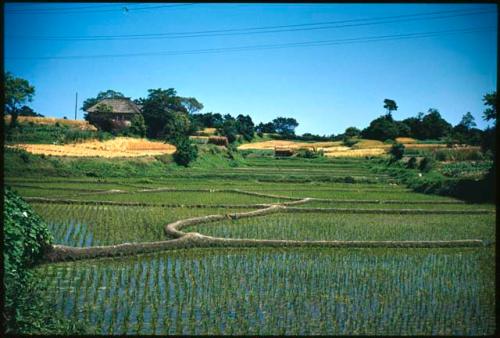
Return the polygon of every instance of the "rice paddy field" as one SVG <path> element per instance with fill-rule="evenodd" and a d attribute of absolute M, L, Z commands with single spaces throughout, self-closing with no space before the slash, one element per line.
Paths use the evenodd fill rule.
<path fill-rule="evenodd" d="M 160 178 L 77 178 L 51 177 L 40 179 L 5 176 L 5 182 L 29 201 L 50 227 L 55 244 L 84 248 L 121 244 L 176 240 L 166 234 L 164 229 L 167 224 L 183 219 L 211 215 L 228 215 L 222 220 L 194 224 L 183 228 L 183 232 L 230 239 L 321 241 L 432 241 L 479 240 L 484 244 L 473 247 L 374 248 L 324 247 L 217 247 L 172 249 L 145 254 L 42 264 L 34 270 L 41 284 L 46 287 L 47 296 L 65 317 L 87 322 L 95 334 L 274 335 L 490 335 L 495 332 L 495 206 L 491 204 L 468 204 L 452 198 L 415 193 L 386 176 L 371 172 L 369 159 L 342 159 L 312 160 L 259 158 L 249 158 L 245 167 L 209 170 L 191 169 L 169 173 Z M 277 204 L 285 206 L 278 212 L 249 218 L 233 218 L 230 214 L 258 210 Z M 337 179 L 350 176 L 365 178 L 356 181 Z"/>

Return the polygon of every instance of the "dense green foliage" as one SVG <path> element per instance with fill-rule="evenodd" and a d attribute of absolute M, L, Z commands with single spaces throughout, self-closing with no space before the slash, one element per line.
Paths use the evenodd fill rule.
<path fill-rule="evenodd" d="M 174 160 L 178 164 L 186 167 L 197 158 L 198 154 L 198 150 L 196 145 L 191 142 L 188 137 L 177 136 L 173 141 L 173 143 L 176 147 L 176 151 L 173 155 Z"/>
<path fill-rule="evenodd" d="M 224 116 L 224 121 L 220 130 L 219 129 L 219 133 L 223 136 L 227 137 L 229 143 L 232 143 L 236 141 L 238 132 L 236 119 L 229 114 L 225 115 Z"/>
<path fill-rule="evenodd" d="M 246 141 L 250 141 L 253 139 L 254 135 L 254 124 L 250 116 L 248 115 L 243 115 L 241 114 L 237 116 L 236 121 L 236 128 L 239 134 L 243 136 L 243 137 Z"/>
<path fill-rule="evenodd" d="M 94 139 L 105 140 L 111 138 L 111 134 L 101 131 L 80 130 L 77 128 L 62 124 L 48 125 L 44 125 L 32 123 L 18 122 L 16 127 L 7 129 L 5 125 L 5 143 L 20 143 L 43 144 L 61 144 L 85 141 L 85 140 Z"/>
<path fill-rule="evenodd" d="M 143 114 L 135 114 L 132 118 L 130 122 L 132 123 L 126 132 L 132 135 L 135 135 L 141 137 L 145 137 L 146 135 L 146 127 L 144 119 L 142 115 Z"/>
<path fill-rule="evenodd" d="M 255 127 L 255 131 L 262 133 L 276 133 L 285 138 L 294 137 L 295 135 L 295 129 L 299 124 L 296 119 L 292 118 L 282 117 L 277 117 L 271 122 L 265 123 L 261 123 Z"/>
<path fill-rule="evenodd" d="M 219 113 L 213 113 L 209 112 L 207 113 L 202 113 L 194 114 L 190 115 L 193 124 L 196 124 L 200 129 L 205 128 L 218 128 L 218 129 L 222 127 L 224 120 L 223 116 Z"/>
<path fill-rule="evenodd" d="M 44 117 L 44 115 L 37 113 L 31 108 L 25 105 L 18 109 L 18 115 L 21 116 L 42 117 Z"/>
<path fill-rule="evenodd" d="M 443 165 L 437 161 L 434 156 L 428 156 L 421 159 L 416 170 L 410 170 L 407 166 L 400 162 L 388 162 L 384 160 L 379 160 L 379 165 L 374 165 L 375 170 L 388 173 L 397 178 L 414 191 L 429 194 L 435 194 L 455 197 L 470 202 L 491 202 L 495 200 L 494 178 L 494 174 L 492 162 L 487 162 L 481 165 L 484 174 L 486 165 L 491 167 L 485 174 L 480 177 L 473 177 L 466 175 L 448 177 L 442 174 L 439 169 Z M 460 171 L 455 171 L 456 175 Z"/>
<path fill-rule="evenodd" d="M 180 141 L 177 140 L 183 140 L 187 139 L 186 135 L 187 135 L 190 129 L 190 122 L 189 118 L 185 113 L 179 112 L 172 112 L 170 117 L 165 124 L 162 133 L 164 136 L 166 141 L 171 143 L 175 145 Z"/>
<path fill-rule="evenodd" d="M 143 114 L 147 129 L 147 136 L 151 138 L 164 138 L 172 135 L 165 135 L 166 132 L 170 132 L 170 129 L 165 130 L 166 124 L 175 124 L 177 123 L 176 119 L 181 118 L 182 115 L 187 117 L 188 112 L 183 103 L 182 97 L 178 96 L 175 89 L 171 88 L 165 90 L 160 88 L 156 89 L 149 89 L 147 98 L 141 98 L 137 101 L 142 105 L 142 114 Z"/>
<path fill-rule="evenodd" d="M 486 94 L 483 96 L 483 100 L 484 104 L 488 107 L 483 113 L 484 119 L 487 121 L 493 120 L 496 126 L 497 117 L 498 119 L 497 106 L 498 103 L 497 98 L 497 94 L 495 90 L 494 92 Z"/>
<path fill-rule="evenodd" d="M 394 160 L 398 160 L 402 159 L 403 155 L 404 155 L 405 147 L 403 144 L 399 143 L 394 143 L 396 144 L 393 144 L 390 150 L 390 153 Z"/>
<path fill-rule="evenodd" d="M 407 118 L 401 121 L 394 120 L 391 114 L 392 110 L 397 110 L 397 104 L 392 100 L 385 99 L 383 107 L 387 109 L 388 113 L 373 120 L 368 127 L 362 130 L 361 134 L 363 138 L 379 140 L 383 141 L 394 139 L 397 137 L 411 137 L 420 140 L 437 140 L 447 138 L 450 143 L 459 143 L 473 145 L 479 145 L 483 136 L 483 132 L 479 129 L 475 128 L 474 118 L 470 112 L 465 114 L 459 124 L 454 127 L 440 116 L 441 115 L 437 109 L 430 108 L 427 114 L 420 113 L 415 117 Z M 350 138 L 355 137 L 355 130 L 347 129 L 343 136 Z"/>
<path fill-rule="evenodd" d="M 71 322 L 65 319 L 59 314 L 53 312 L 53 304 L 46 297 L 45 288 L 41 286 L 33 274 L 32 269 L 40 260 L 53 239 L 44 221 L 16 194 L 8 188 L 4 188 L 4 220 L 3 273 L 4 307 L 2 311 L 6 332 L 20 334 L 46 334 L 51 332 L 70 333 L 84 333 L 84 328 L 81 323 Z"/>
<path fill-rule="evenodd" d="M 362 131 L 363 138 L 378 140 L 384 141 L 388 139 L 394 139 L 399 136 L 402 136 L 402 133 L 397 123 L 393 120 L 392 115 L 388 114 L 380 117 L 372 121 L 369 126 Z"/>
<path fill-rule="evenodd" d="M 277 117 L 279 118 L 275 118 L 272 122 L 275 130 L 278 134 L 285 135 L 291 135 L 295 134 L 295 128 L 299 125 L 295 118 Z"/>
<path fill-rule="evenodd" d="M 13 127 L 17 124 L 17 117 L 22 106 L 27 102 L 31 102 L 35 92 L 34 86 L 30 85 L 28 81 L 24 79 L 15 77 L 11 72 L 5 72 L 4 75 L 4 113 L 11 115 L 11 122 L 10 126 Z"/>

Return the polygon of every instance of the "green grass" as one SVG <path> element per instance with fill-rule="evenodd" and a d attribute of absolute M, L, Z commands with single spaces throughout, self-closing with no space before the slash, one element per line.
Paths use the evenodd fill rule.
<path fill-rule="evenodd" d="M 145 242 L 158 241 L 170 239 L 164 232 L 164 225 L 177 220 L 192 217 L 242 211 L 238 209 L 204 208 L 178 208 L 144 207 L 73 205 L 33 203 L 34 208 L 48 224 L 56 244 L 80 247 L 111 245 L 129 242 Z"/>
<path fill-rule="evenodd" d="M 92 193 L 76 195 L 71 196 L 74 199 L 104 201 L 131 202 L 160 203 L 167 204 L 197 205 L 202 204 L 212 205 L 219 204 L 235 205 L 248 204 L 271 203 L 276 203 L 284 200 L 274 198 L 246 195 L 229 192 L 195 192 L 173 191 L 164 191 L 162 192 L 141 192 L 129 193 L 107 194 L 96 194 Z"/>
<path fill-rule="evenodd" d="M 420 209 L 440 211 L 446 210 L 465 211 L 469 210 L 473 211 L 478 210 L 487 210 L 495 212 L 495 204 L 467 204 L 463 203 L 453 204 L 444 204 L 434 203 L 431 201 L 427 203 L 416 203 L 413 201 L 407 201 L 401 200 L 400 203 L 370 203 L 348 202 L 344 202 L 341 200 L 330 202 L 322 202 L 312 201 L 304 204 L 296 205 L 296 207 L 305 208 L 339 208 L 362 209 Z"/>
<path fill-rule="evenodd" d="M 243 249 L 207 250 L 196 249 L 188 251 L 182 251 L 120 259 L 104 259 L 95 261 L 46 265 L 37 270 L 41 283 L 48 284 L 48 294 L 66 318 L 85 319 L 92 323 L 96 334 L 213 334 L 278 335 L 282 334 L 305 335 L 323 334 L 332 335 L 360 334 L 369 335 L 492 335 L 495 328 L 495 312 L 494 297 L 495 281 L 492 250 L 478 249 L 347 249 L 281 250 Z"/>
<path fill-rule="evenodd" d="M 111 134 L 101 132 L 97 131 L 81 130 L 77 128 L 65 125 L 44 125 L 26 122 L 20 122 L 16 128 L 12 129 L 6 125 L 4 126 L 6 133 L 6 143 L 11 144 L 20 143 L 43 144 L 82 142 L 91 139 L 100 139 L 102 140 L 112 138 Z"/>
<path fill-rule="evenodd" d="M 348 199 L 371 200 L 393 200 L 408 201 L 431 200 L 438 201 L 457 201 L 455 199 L 448 197 L 424 194 L 405 191 L 377 190 L 357 189 L 355 184 L 351 190 L 334 190 L 330 191 L 326 190 L 317 190 L 313 189 L 304 191 L 304 190 L 291 191 L 287 190 L 275 190 L 274 193 L 278 195 L 285 195 L 293 197 L 301 197 L 299 198 L 312 197 L 326 199 Z"/>
<path fill-rule="evenodd" d="M 495 240 L 495 214 L 479 215 L 445 215 L 425 214 L 421 215 L 379 214 L 353 214 L 288 212 L 257 217 L 202 224 L 184 228 L 184 232 L 197 232 L 215 237 L 234 238 L 268 239 L 311 240 L 453 240 L 472 239 Z"/>
<path fill-rule="evenodd" d="M 42 180 L 34 178 L 5 176 L 5 183 L 12 186 L 21 185 L 33 185 L 46 187 L 48 190 L 52 187 L 66 187 L 70 189 L 120 189 L 125 190 L 131 187 L 142 188 L 155 188 L 160 187 L 183 188 L 183 187 L 212 189 L 225 188 L 229 186 L 247 190 L 271 191 L 276 190 L 302 191 L 313 190 L 334 190 L 338 189 L 349 190 L 378 190 L 399 192 L 404 191 L 412 191 L 402 185 L 378 184 L 373 183 L 369 184 L 357 183 L 322 182 L 294 183 L 270 182 L 264 182 L 249 179 L 245 180 L 235 180 L 205 179 L 197 180 L 187 177 L 171 177 L 170 175 L 159 178 L 112 178 L 98 179 L 87 177 L 64 178 L 48 177 Z"/>

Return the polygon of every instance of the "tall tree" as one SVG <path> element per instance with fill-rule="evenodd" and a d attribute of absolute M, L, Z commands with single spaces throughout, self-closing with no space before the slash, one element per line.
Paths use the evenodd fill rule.
<path fill-rule="evenodd" d="M 167 142 L 175 143 L 178 138 L 188 137 L 187 136 L 190 129 L 190 120 L 187 114 L 180 112 L 172 112 L 164 127 L 162 134 L 163 134 Z"/>
<path fill-rule="evenodd" d="M 372 121 L 369 126 L 362 131 L 363 138 L 372 139 L 377 140 L 384 141 L 388 139 L 394 139 L 399 136 L 399 131 L 398 124 L 395 122 L 390 114 L 388 114 L 379 117 Z"/>
<path fill-rule="evenodd" d="M 4 73 L 4 77 L 5 91 L 4 95 L 5 101 L 5 113 L 11 115 L 11 126 L 15 126 L 17 121 L 17 115 L 18 117 L 20 107 L 26 103 L 31 102 L 35 93 L 35 89 L 34 86 L 30 85 L 28 81 L 24 79 L 15 77 L 12 73 L 8 72 Z"/>
<path fill-rule="evenodd" d="M 255 128 L 255 131 L 259 133 L 276 133 L 276 130 L 274 124 L 271 122 L 264 123 L 260 122 Z"/>
<path fill-rule="evenodd" d="M 496 125 L 497 115 L 497 95 L 496 90 L 495 92 L 489 93 L 484 95 L 483 99 L 484 105 L 488 106 L 488 107 L 483 113 L 484 120 L 488 121 L 493 120 Z"/>
<path fill-rule="evenodd" d="M 238 131 L 237 127 L 237 123 L 236 119 L 229 114 L 225 114 L 227 115 L 224 115 L 224 120 L 221 130 L 220 128 L 220 133 L 228 138 L 228 143 L 232 143 L 236 140 Z"/>
<path fill-rule="evenodd" d="M 239 114 L 236 119 L 236 127 L 238 131 L 238 133 L 242 135 L 245 140 L 248 141 L 252 140 L 254 136 L 254 124 L 250 116 L 248 115 L 243 115 Z"/>
<path fill-rule="evenodd" d="M 25 105 L 18 109 L 18 115 L 21 116 L 25 116 L 40 117 L 44 117 L 44 115 L 37 113 L 31 108 Z"/>
<path fill-rule="evenodd" d="M 424 138 L 429 139 L 438 139 L 445 136 L 449 134 L 452 128 L 451 124 L 442 118 L 438 110 L 433 108 L 430 108 L 427 115 L 424 116 L 422 120 L 422 126 L 424 133 Z"/>
<path fill-rule="evenodd" d="M 355 127 L 347 127 L 344 133 L 345 137 L 351 138 L 355 137 L 359 137 L 361 134 L 361 130 Z"/>
<path fill-rule="evenodd" d="M 384 99 L 384 108 L 387 109 L 389 115 L 391 115 L 392 111 L 396 111 L 398 109 L 397 105 L 395 101 L 391 99 Z"/>
<path fill-rule="evenodd" d="M 464 127 L 464 128 L 468 130 L 472 128 L 477 126 L 477 125 L 473 116 L 470 112 L 466 112 L 468 113 L 464 114 L 459 124 L 460 125 Z"/>
<path fill-rule="evenodd" d="M 422 122 L 424 114 L 425 113 L 419 112 L 416 117 L 411 117 L 403 120 L 402 123 L 404 123 L 409 129 L 408 137 L 409 136 L 418 139 L 424 139 L 425 137 L 425 132 L 423 128 Z"/>
<path fill-rule="evenodd" d="M 493 120 L 494 122 L 493 126 L 486 129 L 483 134 L 481 142 L 481 146 L 484 151 L 491 151 L 495 157 L 496 151 L 496 132 L 497 110 L 497 104 L 496 91 L 491 93 L 484 95 L 483 99 L 484 105 L 488 107 L 483 113 L 484 120 L 488 121 Z M 496 161 L 494 161 L 493 166 L 491 170 L 493 176 L 497 175 L 496 174 Z"/>
<path fill-rule="evenodd" d="M 188 112 L 190 114 L 192 114 L 199 111 L 203 109 L 203 104 L 193 97 L 188 97 L 190 98 L 181 98 L 181 102 L 182 104 Z"/>
<path fill-rule="evenodd" d="M 160 88 L 156 89 L 148 89 L 148 98 L 142 98 L 138 101 L 142 106 L 142 111 L 147 128 L 147 136 L 151 138 L 164 138 L 165 127 L 167 123 L 170 123 L 175 117 L 174 112 L 188 114 L 187 109 L 182 104 L 181 98 L 176 95 L 175 89 L 171 88 L 165 90 Z"/>
<path fill-rule="evenodd" d="M 277 117 L 279 118 L 275 118 L 272 122 L 277 133 L 281 134 L 282 135 L 294 135 L 295 133 L 295 128 L 300 124 L 296 121 L 297 120 L 293 118 Z"/>

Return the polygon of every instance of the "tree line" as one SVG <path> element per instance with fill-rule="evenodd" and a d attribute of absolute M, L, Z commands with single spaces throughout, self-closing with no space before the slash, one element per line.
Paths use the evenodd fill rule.
<path fill-rule="evenodd" d="M 343 134 L 323 136 L 306 133 L 300 136 L 294 133 L 299 124 L 296 119 L 288 117 L 278 117 L 269 122 L 255 125 L 250 115 L 239 114 L 235 118 L 231 115 L 210 112 L 199 113 L 205 106 L 195 98 L 179 96 L 174 88 L 162 89 L 148 89 L 148 96 L 132 100 L 141 108 L 141 114 L 136 114 L 127 126 L 122 125 L 124 121 L 114 121 L 109 107 L 105 105 L 98 105 L 98 114 L 85 114 L 84 118 L 99 129 L 118 135 L 134 135 L 167 141 L 176 145 L 180 152 L 187 152 L 186 159 L 196 158 L 196 147 L 189 141 L 189 136 L 205 128 L 216 128 L 217 134 L 227 137 L 229 144 L 237 142 L 239 138 L 250 142 L 256 134 L 260 137 L 268 134 L 277 138 L 310 141 L 342 140 L 348 144 L 360 138 L 384 141 L 393 140 L 398 137 L 410 137 L 419 140 L 444 140 L 449 143 L 457 143 L 482 146 L 486 149 L 494 149 L 495 145 L 496 124 L 485 130 L 478 129 L 474 118 L 470 112 L 465 113 L 459 123 L 454 126 L 445 120 L 437 109 L 431 107 L 426 114 L 420 112 L 416 116 L 396 121 L 391 114 L 398 110 L 396 100 L 384 99 L 384 107 L 386 113 L 371 121 L 367 127 L 361 130 L 355 127 L 348 127 Z M 41 116 L 26 105 L 34 97 L 35 89 L 26 79 L 18 78 L 8 72 L 4 74 L 5 92 L 5 113 L 12 115 L 11 126 L 15 125 L 18 115 Z M 104 99 L 124 98 L 123 93 L 112 90 L 98 92 L 95 97 L 87 98 L 83 103 L 82 110 L 86 111 Z M 496 92 L 485 94 L 482 100 L 487 107 L 482 118 L 496 121 Z"/>

